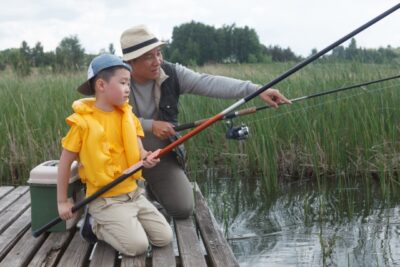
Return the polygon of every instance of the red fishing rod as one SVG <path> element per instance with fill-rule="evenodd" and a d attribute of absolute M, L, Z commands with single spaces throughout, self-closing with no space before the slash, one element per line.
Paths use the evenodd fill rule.
<path fill-rule="evenodd" d="M 167 146 L 152 153 L 149 157 L 154 158 L 158 158 L 168 153 L 173 149 L 184 142 L 197 134 L 225 116 L 240 106 L 254 98 L 260 94 L 309 64 L 339 45 L 348 40 L 369 27 L 397 10 L 400 8 L 400 3 L 399 3 L 361 26 L 320 51 L 304 60 L 260 88 L 255 92 L 241 99 L 221 112 L 210 118 L 183 136 Z M 143 168 L 143 161 L 139 161 L 138 163 L 125 170 L 123 175 L 122 175 L 100 189 L 90 196 L 75 204 L 71 210 L 74 213 L 103 194 L 135 173 Z M 37 237 L 50 228 L 63 220 L 59 216 L 45 225 L 33 232 L 33 236 Z"/>

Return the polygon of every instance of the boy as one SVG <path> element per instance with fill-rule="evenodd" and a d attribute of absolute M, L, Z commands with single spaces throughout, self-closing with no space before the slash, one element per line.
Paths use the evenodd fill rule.
<path fill-rule="evenodd" d="M 121 175 L 125 169 L 143 159 L 150 153 L 144 150 L 140 137 L 144 136 L 143 131 L 138 119 L 132 112 L 132 108 L 128 103 L 130 88 L 130 77 L 131 67 L 116 56 L 108 54 L 103 54 L 93 59 L 88 70 L 88 79 L 76 90 L 85 95 L 91 95 L 95 94 L 95 98 L 86 98 L 74 102 L 72 106 L 75 113 L 65 120 L 71 127 L 68 133 L 62 140 L 63 149 L 60 160 L 58 172 L 57 191 L 58 211 L 61 218 L 65 220 L 73 216 L 71 210 L 72 204 L 67 201 L 67 190 L 71 164 L 76 159 L 80 161 L 79 174 L 81 179 L 86 185 L 86 195 L 89 196 L 102 187 Z M 172 230 L 163 216 L 142 194 L 142 189 L 137 187 L 136 180 L 141 178 L 141 172 L 136 172 L 132 176 L 108 191 L 88 205 L 89 211 L 94 220 L 92 229 L 97 238 L 106 242 L 122 253 L 131 256 L 142 254 L 147 250 L 149 240 L 154 246 L 164 246 L 172 241 Z M 153 159 L 146 159 L 143 164 L 146 169 L 155 166 L 159 160 Z"/>

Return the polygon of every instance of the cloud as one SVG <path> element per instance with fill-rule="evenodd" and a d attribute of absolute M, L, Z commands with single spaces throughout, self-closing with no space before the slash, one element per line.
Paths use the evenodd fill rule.
<path fill-rule="evenodd" d="M 245 1 L 233 0 L 229 1 L 219 0 L 171 0 L 167 1 L 129 0 L 114 1 L 100 0 L 96 1 L 58 0 L 41 0 L 31 1 L 13 0 L 3 4 L 0 10 L 0 49 L 12 47 L 19 47 L 22 41 L 26 40 L 31 47 L 40 40 L 46 50 L 54 50 L 64 36 L 77 35 L 87 52 L 95 53 L 112 43 L 120 54 L 119 43 L 120 34 L 126 29 L 137 24 L 147 24 L 160 39 L 171 39 L 173 27 L 192 20 L 219 27 L 225 24 L 229 25 L 234 23 L 238 26 L 248 25 L 256 30 L 262 43 L 266 45 L 279 45 L 283 47 L 290 47 L 297 53 L 308 55 L 312 48 L 322 49 L 327 45 L 398 2 L 394 0 L 358 0 L 350 1 L 340 0 L 332 1 L 306 0 L 301 1 L 295 0 L 249 0 Z M 393 14 L 356 37 L 359 45 L 367 47 L 376 47 L 389 45 L 400 46 L 400 38 L 398 28 L 400 24 L 400 18 L 399 14 Z"/>
<path fill-rule="evenodd" d="M 23 23 L 29 21 L 35 22 L 54 19 L 59 20 L 66 22 L 77 19 L 80 13 L 78 8 L 69 2 L 41 0 L 42 1 L 28 1 L 30 2 L 17 0 L 15 1 L 9 2 L 5 5 L 1 5 L 5 8 L 0 9 L 0 22 L 16 22 Z M 29 25 L 25 25 L 28 27 Z"/>

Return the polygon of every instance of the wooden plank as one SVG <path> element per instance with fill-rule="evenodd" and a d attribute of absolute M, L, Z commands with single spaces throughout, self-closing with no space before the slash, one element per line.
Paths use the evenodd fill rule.
<path fill-rule="evenodd" d="M 18 199 L 0 214 L 0 234 L 19 217 L 30 205 L 30 196 L 29 192 L 27 192 Z"/>
<path fill-rule="evenodd" d="M 3 259 L 8 252 L 15 244 L 19 239 L 26 231 L 29 228 L 30 224 L 30 208 L 28 208 L 15 222 L 2 233 L 0 235 L 0 261 Z"/>
<path fill-rule="evenodd" d="M 152 247 L 152 266 L 155 267 L 169 267 L 176 266 L 176 262 L 175 255 L 172 242 L 168 245 L 163 247 Z"/>
<path fill-rule="evenodd" d="M 72 240 L 66 249 L 61 258 L 59 264 L 58 262 L 58 266 L 63 267 L 63 266 L 74 267 L 78 267 L 85 266 L 89 259 L 91 245 L 87 242 L 81 238 L 79 232 L 77 231 L 74 236 Z"/>
<path fill-rule="evenodd" d="M 111 246 L 104 242 L 100 241 L 99 241 L 95 247 L 95 251 L 94 251 L 92 259 L 89 266 L 92 267 L 113 267 L 116 261 L 116 251 Z"/>
<path fill-rule="evenodd" d="M 210 211 L 204 198 L 200 190 L 195 183 L 195 196 L 196 204 L 195 215 L 202 238 L 209 257 L 213 266 L 239 266 L 239 265 L 230 247 L 218 225 L 213 215 Z"/>
<path fill-rule="evenodd" d="M 0 266 L 25 266 L 29 263 L 36 252 L 40 247 L 43 243 L 47 236 L 47 234 L 44 234 L 37 238 L 33 237 L 30 229 L 27 230 L 23 236 L 18 242 L 10 251 L 0 264 Z"/>
<path fill-rule="evenodd" d="M 123 255 L 121 262 L 121 267 L 145 267 L 146 265 L 146 258 L 147 252 L 140 255 L 134 257 L 124 256 Z"/>
<path fill-rule="evenodd" d="M 0 200 L 11 191 L 15 188 L 12 186 L 1 186 L 0 189 Z"/>
<path fill-rule="evenodd" d="M 18 187 L 9 193 L 4 197 L 1 199 L 0 204 L 0 213 L 4 211 L 4 210 L 18 199 L 27 192 L 28 192 L 29 188 L 30 187 L 24 186 L 22 186 Z"/>
<path fill-rule="evenodd" d="M 33 266 L 42 267 L 47 266 L 45 267 L 55 266 L 60 258 L 71 237 L 72 232 L 68 231 L 69 232 L 54 232 L 50 233 L 48 237 L 32 259 L 28 266 L 33 267 Z"/>
<path fill-rule="evenodd" d="M 203 253 L 201 249 L 199 240 L 197 236 L 192 217 L 182 220 L 175 220 L 175 225 L 176 233 L 182 266 L 194 266 L 198 267 L 203 266 L 207 266 Z"/>

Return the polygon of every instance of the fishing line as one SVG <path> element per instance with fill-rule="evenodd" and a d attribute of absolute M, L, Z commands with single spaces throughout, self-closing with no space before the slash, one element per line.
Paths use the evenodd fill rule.
<path fill-rule="evenodd" d="M 271 107 L 267 105 L 256 107 L 255 106 L 243 109 L 228 113 L 223 118 L 219 119 L 227 121 L 228 130 L 226 133 L 226 138 L 231 139 L 240 140 L 248 138 L 249 134 L 249 128 L 243 124 L 239 126 L 233 126 L 233 119 L 245 115 L 249 115 Z M 292 103 L 293 103 L 310 99 L 327 95 L 335 94 L 352 89 L 358 88 L 362 90 L 367 91 L 367 86 L 374 84 L 380 83 L 391 80 L 400 78 L 400 75 L 396 75 L 388 77 L 352 85 L 329 90 L 322 91 L 307 95 L 291 99 Z M 208 120 L 206 119 L 201 119 L 196 121 L 175 126 L 174 127 L 175 131 L 180 131 L 193 128 Z M 285 105 L 283 103 L 279 105 Z"/>
<path fill-rule="evenodd" d="M 301 108 L 293 109 L 289 111 L 274 115 L 249 121 L 246 121 L 246 124 L 250 125 L 251 124 L 253 125 L 259 122 L 267 120 L 273 120 L 279 117 L 286 116 L 292 114 L 292 113 L 305 112 L 311 109 L 327 105 L 334 103 L 338 101 L 345 100 L 359 96 L 376 93 L 379 91 L 394 88 L 400 85 L 388 85 L 390 86 L 381 87 L 373 89 L 369 89 L 363 88 L 363 91 L 346 96 L 338 97 L 332 100 L 321 102 L 317 104 L 312 105 L 302 106 Z M 207 142 L 201 146 L 209 151 L 217 152 L 221 150 L 216 148 L 212 143 Z M 213 128 L 208 129 L 214 134 L 219 135 L 219 129 Z"/>
<path fill-rule="evenodd" d="M 245 122 L 248 124 L 255 123 L 261 121 L 267 120 L 269 119 L 273 119 L 293 113 L 303 111 L 305 111 L 313 108 L 322 106 L 336 102 L 340 100 L 343 100 L 355 97 L 355 96 L 359 96 L 364 95 L 370 93 L 375 93 L 381 90 L 383 90 L 399 86 L 400 85 L 390 85 L 392 86 L 383 87 L 375 89 L 364 89 L 363 92 L 358 93 L 348 96 L 336 98 L 337 99 L 321 102 L 319 103 L 314 105 L 310 105 L 304 106 L 301 108 L 293 109 L 289 111 L 282 113 L 254 120 L 248 121 Z"/>

